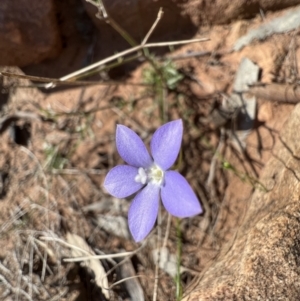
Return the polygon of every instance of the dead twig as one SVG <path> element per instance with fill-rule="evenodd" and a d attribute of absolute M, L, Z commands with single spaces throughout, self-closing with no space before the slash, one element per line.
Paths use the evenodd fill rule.
<path fill-rule="evenodd" d="M 157 237 L 156 241 L 158 254 L 157 255 L 157 259 L 155 263 L 155 272 L 154 285 L 153 292 L 152 301 L 156 301 L 157 300 L 158 292 L 158 282 L 159 278 L 158 275 L 159 269 L 159 265 L 161 253 L 161 245 L 162 231 L 161 227 L 162 219 L 161 213 L 162 214 L 161 210 L 161 206 L 159 206 L 159 209 L 157 223 Z"/>
<path fill-rule="evenodd" d="M 34 76 L 21 74 L 13 73 L 4 71 L 0 71 L 0 75 L 8 77 L 12 77 L 16 78 L 27 79 L 32 81 L 48 83 L 52 83 L 58 86 L 61 85 L 68 85 L 72 86 L 76 85 L 80 86 L 95 85 L 102 85 L 106 86 L 115 85 L 123 85 L 144 86 L 149 86 L 149 84 L 141 83 L 134 83 L 123 81 L 124 82 L 114 81 L 84 81 L 64 80 L 51 78 Z M 21 86 L 24 87 L 28 87 L 26 86 Z"/>
<path fill-rule="evenodd" d="M 182 45 L 186 44 L 191 43 L 203 42 L 209 40 L 206 38 L 197 38 L 199 39 L 194 39 L 177 41 L 165 42 L 155 43 L 151 43 L 143 45 L 139 45 L 126 50 L 97 62 L 91 65 L 76 71 L 63 77 L 56 81 L 64 81 L 72 79 L 75 80 L 77 76 L 81 74 L 91 70 L 107 63 L 134 52 L 141 50 L 145 48 L 164 47 L 169 46 Z M 51 81 L 51 85 L 46 85 L 46 88 L 54 87 L 53 86 L 55 83 L 53 83 Z"/>
<path fill-rule="evenodd" d="M 65 175 L 75 175 L 90 174 L 99 175 L 106 174 L 108 170 L 104 169 L 67 169 L 53 169 L 48 173 L 52 174 Z"/>
<path fill-rule="evenodd" d="M 141 44 L 141 45 L 145 45 L 153 32 L 157 25 L 161 19 L 163 15 L 163 11 L 162 8 L 160 8 L 156 19 L 155 21 L 146 35 Z"/>
<path fill-rule="evenodd" d="M 296 103 L 300 102 L 300 86 L 295 85 L 271 84 L 262 84 L 258 85 L 251 85 L 248 92 L 252 94 L 258 98 L 263 98 L 268 100 L 281 102 L 288 103 Z"/>
<path fill-rule="evenodd" d="M 121 27 L 109 14 L 106 9 L 104 4 L 102 0 L 92 1 L 94 0 L 86 0 L 86 1 L 94 6 L 98 9 L 98 13 L 96 15 L 97 18 L 104 21 L 111 26 L 132 46 L 134 46 L 138 45 L 138 44 L 125 29 Z"/>

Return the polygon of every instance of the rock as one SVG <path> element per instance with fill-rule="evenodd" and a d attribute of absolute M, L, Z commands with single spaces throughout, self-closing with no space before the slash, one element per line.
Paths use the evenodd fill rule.
<path fill-rule="evenodd" d="M 273 155 L 264 168 L 260 180 L 268 191 L 256 190 L 250 200 L 244 220 L 231 241 L 214 261 L 204 272 L 196 286 L 190 288 L 190 292 L 185 296 L 184 301 L 249 300 L 299 300 L 300 290 L 300 204 L 299 200 L 300 190 L 300 148 L 299 144 L 300 136 L 299 128 L 300 124 L 300 105 L 297 105 L 282 130 L 278 142 L 273 151 Z"/>
<path fill-rule="evenodd" d="M 0 54 L 0 65 L 11 65 L 24 66 L 37 63 L 47 58 L 51 58 L 59 53 L 61 46 L 60 37 L 57 24 L 54 4 L 54 0 L 38 1 L 40 0 L 33 0 L 29 2 L 25 0 L 19 0 L 18 2 L 7 0 L 1 0 L 0 5 Z"/>
<path fill-rule="evenodd" d="M 271 102 L 264 102 L 259 106 L 257 114 L 257 120 L 260 122 L 268 122 L 272 119 L 274 115 L 273 112 L 273 108 Z"/>
<path fill-rule="evenodd" d="M 251 1 L 229 0 L 223 0 L 209 1 L 203 0 L 199 1 L 173 0 L 174 1 L 166 0 L 162 1 L 152 0 L 135 1 L 131 0 L 126 1 L 120 0 L 104 0 L 103 2 L 109 15 L 123 28 L 139 42 L 140 42 L 148 31 L 155 20 L 160 7 L 164 9 L 164 16 L 160 21 L 153 34 L 154 37 L 159 38 L 171 39 L 179 33 L 191 36 L 196 32 L 199 26 L 210 24 L 220 24 L 229 23 L 234 20 L 253 17 L 262 11 L 273 10 L 277 10 L 299 4 L 299 0 L 289 0 L 285 1 L 279 0 L 255 0 Z M 101 32 L 104 28 L 108 30 L 104 20 L 100 20 L 95 16 L 97 12 L 96 7 L 82 0 L 89 14 Z"/>
<path fill-rule="evenodd" d="M 254 0 L 250 1 L 228 0 L 222 1 L 224 0 L 209 1 L 201 0 L 203 1 L 193 2 L 197 5 L 194 9 L 198 14 L 200 16 L 199 20 L 202 24 L 202 22 L 208 22 L 211 24 L 220 24 L 229 23 L 235 20 L 240 19 L 251 18 L 258 14 L 262 11 L 264 12 L 269 11 L 274 11 L 286 8 L 300 3 L 296 0 L 289 0 L 285 1 L 279 0 Z"/>
<path fill-rule="evenodd" d="M 195 28 L 191 22 L 189 16 L 185 15 L 180 6 L 181 1 L 155 1 L 151 0 L 135 1 L 111 0 L 103 1 L 106 8 L 107 13 L 124 29 L 139 43 L 140 43 L 156 19 L 158 12 L 161 7 L 163 8 L 164 14 L 152 35 L 152 37 L 158 38 L 167 37 L 171 39 L 177 32 L 186 33 L 190 31 L 195 32 Z M 88 12 L 98 29 L 105 34 L 105 31 L 110 31 L 110 26 L 106 25 L 105 21 L 100 19 L 95 16 L 98 10 L 92 5 L 84 0 L 82 0 Z"/>
<path fill-rule="evenodd" d="M 253 29 L 236 41 L 233 50 L 238 51 L 244 47 L 248 45 L 253 41 L 258 40 L 262 41 L 275 34 L 281 34 L 297 29 L 300 25 L 300 21 L 299 17 L 300 11 L 300 5 L 298 7 L 288 11 L 279 17 L 273 19 L 269 21 L 266 21 L 256 29 Z"/>

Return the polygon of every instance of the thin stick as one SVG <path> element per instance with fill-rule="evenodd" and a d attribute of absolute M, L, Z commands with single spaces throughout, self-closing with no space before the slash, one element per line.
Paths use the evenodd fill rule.
<path fill-rule="evenodd" d="M 143 86 L 150 86 L 149 84 L 141 83 L 122 82 L 116 81 L 107 81 L 103 82 L 99 81 L 63 81 L 60 79 L 49 78 L 45 77 L 41 77 L 28 75 L 13 73 L 2 71 L 1 73 L 0 71 L 0 75 L 10 77 L 14 77 L 23 79 L 27 79 L 33 81 L 49 83 L 49 82 L 58 85 L 63 85 L 61 84 L 68 85 L 119 85 L 124 85 Z"/>
<path fill-rule="evenodd" d="M 91 253 L 83 249 L 66 242 L 63 240 L 59 238 L 53 237 L 49 237 L 43 236 L 39 238 L 40 240 L 45 241 L 54 241 L 59 243 L 63 245 L 72 249 L 80 251 L 91 256 L 93 256 L 89 254 Z"/>
<path fill-rule="evenodd" d="M 34 241 L 31 239 L 33 238 L 29 238 L 30 249 L 29 256 L 29 280 L 32 285 L 33 283 L 33 263 L 34 247 L 33 248 Z M 28 293 L 32 299 L 32 286 L 31 284 L 28 288 Z"/>
<path fill-rule="evenodd" d="M 98 259 L 115 258 L 129 256 L 133 254 L 135 252 L 124 252 L 116 254 L 95 255 L 92 255 L 87 251 L 83 249 L 66 242 L 63 240 L 58 238 L 42 236 L 38 239 L 45 241 L 55 241 L 60 243 L 72 249 L 81 251 L 82 252 L 88 255 L 89 256 L 84 256 L 71 258 L 67 258 L 62 261 L 67 262 L 76 262 L 94 259 Z"/>
<path fill-rule="evenodd" d="M 131 46 L 135 46 L 139 44 L 132 38 L 130 34 L 125 30 L 108 14 L 105 6 L 102 0 L 97 0 L 98 4 L 91 0 L 87 0 L 85 1 L 97 7 L 98 11 L 98 13 L 96 16 L 99 20 L 104 19 L 105 22 L 114 28 Z M 102 14 L 102 16 L 100 16 L 100 11 Z"/>
<path fill-rule="evenodd" d="M 103 2 L 101 0 L 97 1 L 97 4 L 95 1 L 91 0 L 87 0 L 85 1 L 93 5 L 98 8 L 98 9 L 102 11 L 103 17 L 103 18 L 107 18 L 107 13 L 105 7 L 103 6 Z"/>
<path fill-rule="evenodd" d="M 123 252 L 121 253 L 114 254 L 96 255 L 84 256 L 80 257 L 68 258 L 62 260 L 65 262 L 77 262 L 89 260 L 94 259 L 100 259 L 117 258 L 122 257 L 129 256 L 133 255 L 134 252 Z"/>
<path fill-rule="evenodd" d="M 106 169 L 80 169 L 82 170 L 76 169 L 62 169 L 64 170 L 56 169 L 52 169 L 50 173 L 52 174 L 75 175 L 89 174 L 100 175 L 108 173 Z"/>
<path fill-rule="evenodd" d="M 162 104 L 163 108 L 162 106 L 163 111 L 162 113 L 163 121 L 165 124 L 168 120 L 167 121 L 168 105 L 168 100 L 167 102 L 168 91 L 166 87 L 163 87 L 162 90 Z"/>
<path fill-rule="evenodd" d="M 167 60 L 165 59 L 172 60 L 176 60 L 187 59 L 197 57 L 208 56 L 212 55 L 212 52 L 210 51 L 198 51 L 194 52 L 189 52 L 181 54 L 175 55 L 170 55 L 163 57 L 158 58 L 158 60 Z"/>
<path fill-rule="evenodd" d="M 157 234 L 158 232 L 157 239 L 157 259 L 155 265 L 155 274 L 154 285 L 154 289 L 152 301 L 156 301 L 157 299 L 158 281 L 159 277 L 158 276 L 160 259 L 161 247 L 161 239 L 162 235 L 161 226 L 162 220 L 161 213 L 162 215 L 161 208 L 161 204 L 159 207 L 157 223 Z"/>
<path fill-rule="evenodd" d="M 143 40 L 141 44 L 141 45 L 145 45 L 147 42 L 152 33 L 156 27 L 158 23 L 161 19 L 163 15 L 163 11 L 162 6 L 159 10 L 157 17 L 155 21 L 150 29 Z"/>
<path fill-rule="evenodd" d="M 166 230 L 163 243 L 162 248 L 166 248 L 168 239 L 169 237 L 170 228 L 171 224 L 172 217 L 170 213 L 168 213 L 167 224 Z"/>
<path fill-rule="evenodd" d="M 115 286 L 128 280 L 134 279 L 137 278 L 146 277 L 141 275 L 137 275 L 135 276 L 128 277 L 124 279 L 122 279 L 112 284 L 108 289 L 110 290 Z"/>
<path fill-rule="evenodd" d="M 121 57 L 129 54 L 133 52 L 138 51 L 145 48 L 162 47 L 168 46 L 181 45 L 190 43 L 194 43 L 201 42 L 209 40 L 210 39 L 204 38 L 194 39 L 177 41 L 167 42 L 155 43 L 151 43 L 143 45 L 139 45 L 126 50 L 114 55 L 97 62 L 91 65 L 76 71 L 65 76 L 56 81 L 65 81 L 70 79 L 74 79 L 79 75 L 86 72 L 112 61 Z M 54 83 L 52 81 L 50 84 L 46 85 L 46 89 L 47 88 L 53 87 Z"/>
<path fill-rule="evenodd" d="M 266 84 L 254 85 L 250 86 L 249 91 L 247 91 L 258 98 L 261 98 L 273 101 L 288 103 L 296 103 L 300 102 L 300 89 L 299 85 L 281 84 L 271 83 L 273 84 Z"/>
<path fill-rule="evenodd" d="M 42 261 L 43 261 L 41 277 L 42 282 L 44 282 L 46 274 L 46 269 L 52 276 L 53 274 L 53 273 L 49 266 L 47 264 L 48 252 L 47 250 L 48 246 L 44 243 L 40 241 L 34 237 L 32 237 L 34 242 L 35 242 L 34 247 L 35 251 L 39 256 Z M 37 246 L 37 243 L 40 247 L 41 245 L 44 249 L 44 257 L 43 255 L 39 250 Z"/>
<path fill-rule="evenodd" d="M 177 245 L 177 249 L 176 254 L 177 252 L 176 267 L 176 274 L 175 278 L 176 286 L 176 300 L 179 301 L 181 300 L 182 294 L 182 286 L 180 276 L 181 263 L 182 251 L 182 236 L 180 226 L 180 221 L 178 217 L 176 220 L 176 227 Z"/>
<path fill-rule="evenodd" d="M 123 259 L 119 262 L 114 265 L 111 269 L 106 272 L 107 277 L 109 275 L 120 266 L 130 259 L 147 245 L 147 240 L 145 240 L 140 247 L 131 252 L 132 254 Z M 153 230 L 149 235 L 148 238 L 152 236 L 154 232 Z M 109 257 L 108 260 L 110 259 Z"/>

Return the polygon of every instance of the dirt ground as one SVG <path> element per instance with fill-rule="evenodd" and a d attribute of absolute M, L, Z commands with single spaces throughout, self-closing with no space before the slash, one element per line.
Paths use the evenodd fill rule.
<path fill-rule="evenodd" d="M 3 77 L 1 133 L 0 162 L 0 300 L 138 300 L 134 296 L 144 295 L 144 300 L 152 300 L 153 294 L 157 293 L 157 300 L 175 300 L 177 287 L 174 275 L 165 265 L 176 266 L 170 255 L 156 275 L 156 262 L 152 254 L 158 245 L 167 247 L 169 254 L 178 255 L 178 231 L 181 235 L 180 280 L 184 291 L 195 283 L 203 271 L 234 236 L 247 208 L 247 201 L 254 189 L 260 189 L 259 174 L 271 154 L 279 131 L 293 109 L 293 104 L 262 99 L 258 99 L 256 125 L 247 139 L 246 153 L 239 152 L 227 138 L 215 156 L 222 132 L 211 119 L 213 108 L 218 107 L 231 91 L 236 72 L 242 58 L 247 57 L 260 66 L 262 83 L 296 84 L 299 80 L 300 64 L 300 36 L 298 30 L 272 36 L 262 41 L 255 41 L 237 53 L 230 51 L 236 40 L 247 31 L 286 12 L 266 13 L 264 20 L 259 16 L 253 19 L 236 21 L 229 25 L 200 28 L 195 37 L 209 37 L 208 41 L 179 47 L 156 58 L 161 65 L 166 57 L 173 62 L 168 65 L 173 74 L 181 76 L 172 87 L 161 89 L 163 96 L 158 93 L 157 86 L 145 86 L 151 67 L 148 62 L 142 62 L 129 74 L 126 67 L 101 74 L 102 78 L 108 78 L 117 82 L 98 85 L 62 85 L 53 89 L 42 88 L 26 79 Z M 124 124 L 136 131 L 148 145 L 154 130 L 165 122 L 182 117 L 184 124 L 182 155 L 178 169 L 188 180 L 205 208 L 202 215 L 178 221 L 174 218 L 168 219 L 167 212 L 162 210 L 162 222 L 142 244 L 135 244 L 127 229 L 127 213 L 131 198 L 119 200 L 108 195 L 102 186 L 105 175 L 114 166 L 122 161 L 117 153 L 114 141 L 116 124 Z M 79 68 L 88 41 L 80 48 L 78 41 L 70 34 L 70 47 L 56 60 L 24 68 L 23 72 L 30 75 L 58 77 L 70 72 L 71 67 Z M 89 265 L 88 261 L 67 263 L 64 259 L 87 255 L 119 254 L 133 251 L 131 255 L 105 259 Z M 78 45 L 72 61 L 64 59 L 70 55 L 72 45 Z M 213 160 L 216 164 L 211 182 L 207 183 Z M 19 69 L 8 67 L 2 70 L 21 74 Z"/>

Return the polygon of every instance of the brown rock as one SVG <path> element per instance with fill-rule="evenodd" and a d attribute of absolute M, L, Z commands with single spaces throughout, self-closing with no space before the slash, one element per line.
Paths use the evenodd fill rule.
<path fill-rule="evenodd" d="M 251 198 L 246 215 L 233 240 L 223 250 L 219 256 L 203 274 L 198 283 L 184 299 L 185 301 L 224 300 L 299 300 L 300 292 L 300 267 L 299 263 L 300 257 L 300 204 L 299 200 L 300 190 L 300 148 L 299 144 L 300 136 L 299 130 L 300 110 L 300 105 L 297 105 L 281 132 L 279 140 L 263 172 L 260 181 L 267 187 L 268 193 L 257 189 Z"/>
<path fill-rule="evenodd" d="M 289 0 L 285 1 L 279 0 L 252 0 L 248 1 L 232 0 L 222 0 L 210 1 L 202 0 L 200 1 L 190 1 L 185 5 L 187 12 L 195 22 L 199 25 L 204 23 L 215 24 L 220 24 L 229 23 L 235 20 L 240 19 L 251 18 L 260 13 L 260 8 L 263 12 L 270 11 L 274 11 L 289 7 L 300 3 L 296 0 Z"/>
<path fill-rule="evenodd" d="M 274 115 L 273 112 L 273 108 L 271 102 L 263 102 L 259 107 L 258 109 L 257 116 L 258 121 L 263 122 L 268 122 L 272 119 Z"/>
<path fill-rule="evenodd" d="M 104 3 L 108 14 L 139 43 L 144 37 L 156 19 L 160 8 L 163 7 L 164 14 L 152 35 L 152 37 L 167 37 L 170 39 L 179 32 L 184 33 L 189 33 L 189 31 L 196 31 L 188 15 L 185 15 L 180 5 L 184 1 L 163 1 L 145 0 L 141 1 L 105 0 Z M 84 0 L 82 0 L 89 14 L 100 31 L 110 31 L 104 20 L 101 20 L 95 16 L 98 10 L 92 5 Z"/>
<path fill-rule="evenodd" d="M 111 0 L 103 0 L 107 12 L 115 21 L 139 42 L 141 41 L 155 20 L 160 7 L 164 9 L 164 15 L 155 30 L 153 34 L 156 38 L 171 38 L 178 33 L 182 34 L 185 33 L 191 36 L 196 31 L 199 26 L 209 24 L 220 24 L 229 23 L 237 19 L 248 18 L 253 17 L 260 13 L 260 8 L 264 11 L 281 9 L 299 4 L 299 0 L 289 0 L 285 1 L 279 0 L 252 0 L 248 1 L 232 0 L 218 0 L 214 1 L 198 0 L 172 0 L 174 1 L 166 0 L 162 1 L 152 0 L 135 1 Z M 96 7 L 82 0 L 89 14 L 96 25 L 100 30 L 107 29 L 103 20 L 99 20 L 95 15 L 97 11 Z"/>
<path fill-rule="evenodd" d="M 53 57 L 60 51 L 60 38 L 56 21 L 54 4 L 54 0 L 41 1 L 37 0 L 33 0 L 29 2 L 25 0 L 16 1 L 2 0 L 0 6 L 0 65 L 12 65 L 25 66 L 30 64 L 37 63 L 47 58 Z"/>

